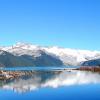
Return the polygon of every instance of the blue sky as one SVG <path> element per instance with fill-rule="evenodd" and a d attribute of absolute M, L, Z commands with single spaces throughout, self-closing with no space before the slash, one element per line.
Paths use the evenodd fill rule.
<path fill-rule="evenodd" d="M 14 44 L 17 42 L 27 42 L 40 45 L 51 46 L 56 45 L 62 47 L 74 48 L 85 49 L 96 50 L 100 50 L 99 46 L 100 44 L 100 0 L 0 0 L 0 45 L 9 45 Z"/>

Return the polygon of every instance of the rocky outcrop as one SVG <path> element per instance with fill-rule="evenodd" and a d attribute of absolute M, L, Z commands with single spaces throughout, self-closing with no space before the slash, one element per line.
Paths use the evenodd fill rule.
<path fill-rule="evenodd" d="M 0 73 L 0 80 L 2 80 L 13 79 L 24 75 L 26 74 L 22 71 L 5 71 L 1 70 Z"/>

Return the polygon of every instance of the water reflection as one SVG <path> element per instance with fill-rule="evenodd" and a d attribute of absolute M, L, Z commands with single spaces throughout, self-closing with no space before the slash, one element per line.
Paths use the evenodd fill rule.
<path fill-rule="evenodd" d="M 12 79 L 8 80 L 0 81 L 0 88 L 2 89 L 9 90 L 13 90 L 13 91 L 21 93 L 24 92 L 35 90 L 42 88 L 50 87 L 55 88 L 57 88 L 63 86 L 79 85 L 86 84 L 93 84 L 100 83 L 100 75 L 97 73 L 88 72 L 82 71 L 84 72 L 80 71 L 69 71 L 63 70 L 65 71 L 43 71 L 45 72 L 39 71 L 37 71 L 33 72 L 35 71 L 32 72 L 28 71 L 26 72 L 31 74 L 27 74 L 19 78 Z"/>

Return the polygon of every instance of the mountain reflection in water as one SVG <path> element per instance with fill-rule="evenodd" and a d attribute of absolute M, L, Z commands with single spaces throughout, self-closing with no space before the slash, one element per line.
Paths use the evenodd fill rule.
<path fill-rule="evenodd" d="M 30 91 L 34 90 L 34 91 L 41 88 L 51 87 L 52 88 L 57 88 L 63 86 L 79 85 L 86 84 L 93 84 L 100 83 L 100 75 L 97 73 L 88 72 L 82 71 L 84 72 L 80 71 L 68 71 L 65 70 L 61 71 L 43 71 L 45 72 L 41 71 L 28 71 L 26 72 L 30 74 L 27 74 L 21 77 L 13 79 L 5 80 L 0 81 L 0 88 L 2 89 L 9 90 L 13 90 L 13 91 L 21 93 Z"/>

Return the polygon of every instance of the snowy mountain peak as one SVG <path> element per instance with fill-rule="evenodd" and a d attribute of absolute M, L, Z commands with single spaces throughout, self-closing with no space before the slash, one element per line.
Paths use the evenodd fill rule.
<path fill-rule="evenodd" d="M 16 47 L 14 48 L 19 48 L 28 49 L 32 49 L 40 47 L 38 45 L 34 45 L 27 43 L 18 42 L 18 44 L 17 42 L 14 46 L 13 44 L 13 48 Z"/>
<path fill-rule="evenodd" d="M 80 63 L 81 62 L 94 59 L 99 58 L 100 58 L 100 51 L 96 51 L 82 50 L 77 49 L 63 48 L 55 46 L 51 47 L 46 47 L 42 46 L 34 45 L 27 43 L 23 43 L 19 42 L 15 44 L 15 45 L 7 47 L 0 47 L 0 50 L 3 50 L 17 56 L 25 55 L 34 56 L 32 57 L 37 57 L 41 56 L 41 53 L 44 52 L 46 54 L 59 59 L 66 65 L 66 64 L 71 65 L 76 65 Z M 43 52 L 40 52 L 41 51 Z"/>

